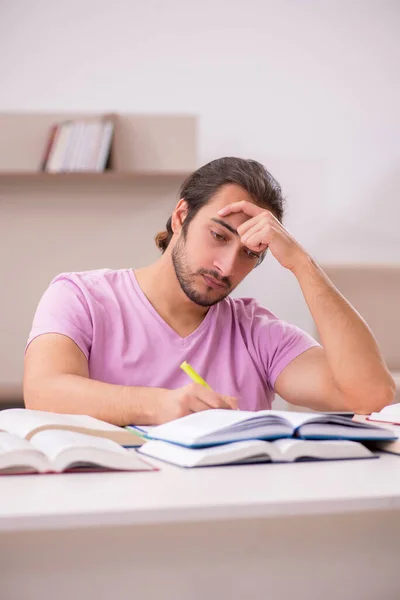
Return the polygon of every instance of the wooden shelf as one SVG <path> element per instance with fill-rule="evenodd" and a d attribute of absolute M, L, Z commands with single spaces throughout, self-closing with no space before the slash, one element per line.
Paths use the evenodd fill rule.
<path fill-rule="evenodd" d="M 196 169 L 196 134 L 197 126 L 195 117 L 187 115 L 139 115 L 113 114 L 114 132 L 111 151 L 111 170 L 116 173 L 134 173 L 147 175 L 183 173 Z M 37 173 L 52 125 L 68 119 L 75 120 L 105 116 L 99 115 L 65 114 L 34 114 L 0 113 L 0 174 L 25 173 L 38 176 L 68 175 Z M 79 173 L 79 176 L 87 176 L 89 173 Z M 100 175 L 95 173 L 90 175 Z"/>
<path fill-rule="evenodd" d="M 50 173 L 44 172 L 12 171 L 0 172 L 0 186 L 2 183 L 41 182 L 69 182 L 110 181 L 117 182 L 158 179 L 169 180 L 182 180 L 191 174 L 192 171 L 131 171 L 120 172 L 111 170 L 102 172 L 70 172 Z"/>

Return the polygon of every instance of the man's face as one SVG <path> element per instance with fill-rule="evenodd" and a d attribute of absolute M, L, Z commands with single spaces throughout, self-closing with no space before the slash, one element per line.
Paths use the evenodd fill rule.
<path fill-rule="evenodd" d="M 185 234 L 182 229 L 172 251 L 172 258 L 176 274 L 182 289 L 190 300 L 201 306 L 210 306 L 219 302 L 232 292 L 243 279 L 256 265 L 259 259 L 259 255 L 251 251 L 241 244 L 236 228 L 250 218 L 242 212 L 223 217 L 218 216 L 218 210 L 231 203 L 244 200 L 254 202 L 248 193 L 238 186 L 231 183 L 220 188 L 213 198 L 203 207 L 199 211 L 190 223 Z"/>

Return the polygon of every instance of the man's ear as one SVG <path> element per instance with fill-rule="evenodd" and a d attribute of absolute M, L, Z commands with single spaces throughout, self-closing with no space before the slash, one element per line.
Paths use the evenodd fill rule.
<path fill-rule="evenodd" d="M 174 210 L 172 214 L 171 221 L 171 225 L 173 233 L 179 234 L 182 228 L 183 223 L 186 218 L 188 211 L 188 207 L 187 203 L 185 199 L 180 199 Z"/>

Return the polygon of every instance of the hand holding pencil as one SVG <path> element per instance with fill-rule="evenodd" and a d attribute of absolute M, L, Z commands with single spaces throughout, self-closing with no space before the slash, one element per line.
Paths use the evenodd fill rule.
<path fill-rule="evenodd" d="M 185 362 L 180 366 L 192 380 L 193 382 L 183 387 L 172 390 L 163 390 L 162 402 L 157 403 L 154 413 L 154 418 L 152 424 L 161 424 L 171 420 L 179 418 L 192 413 L 215 408 L 230 409 L 238 409 L 237 398 L 220 394 L 211 389 L 209 385 L 196 373 L 192 367 Z"/>

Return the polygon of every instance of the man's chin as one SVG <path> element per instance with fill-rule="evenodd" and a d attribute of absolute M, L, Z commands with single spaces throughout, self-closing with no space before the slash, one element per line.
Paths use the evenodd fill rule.
<path fill-rule="evenodd" d="M 209 307 L 218 303 L 225 299 L 228 293 L 221 293 L 216 290 L 212 290 L 211 292 L 206 293 L 192 292 L 191 294 L 187 294 L 190 300 L 202 307 Z"/>

